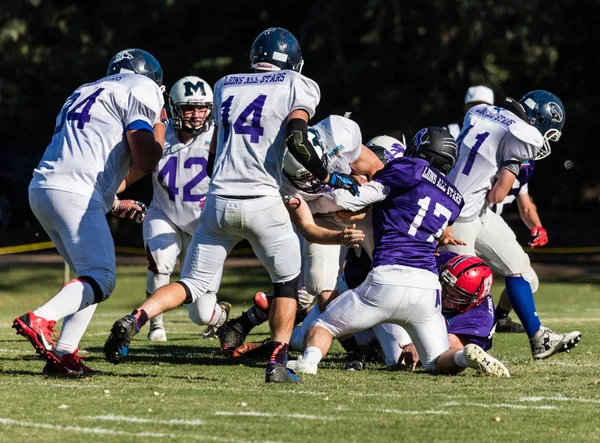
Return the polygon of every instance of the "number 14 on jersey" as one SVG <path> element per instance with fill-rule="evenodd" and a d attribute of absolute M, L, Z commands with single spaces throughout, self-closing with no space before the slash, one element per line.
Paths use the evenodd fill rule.
<path fill-rule="evenodd" d="M 235 134 L 242 135 L 250 135 L 250 143 L 258 143 L 260 138 L 264 132 L 264 128 L 260 126 L 263 108 L 268 95 L 261 94 L 252 101 L 240 114 L 233 124 L 233 130 Z M 222 103 L 221 108 L 222 125 L 224 130 L 224 140 L 228 139 L 231 133 L 230 111 L 234 98 L 232 94 Z M 252 115 L 250 122 L 247 121 Z"/>

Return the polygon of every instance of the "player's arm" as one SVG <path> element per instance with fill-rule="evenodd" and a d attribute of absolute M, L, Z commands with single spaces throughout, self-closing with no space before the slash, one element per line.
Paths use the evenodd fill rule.
<path fill-rule="evenodd" d="M 353 196 L 346 192 L 341 192 L 338 190 L 333 191 L 332 195 L 336 204 L 345 210 L 356 212 L 360 211 L 369 206 L 375 203 L 383 200 L 387 197 L 389 190 L 386 186 L 376 181 L 370 181 L 361 186 L 361 193 L 357 196 Z"/>
<path fill-rule="evenodd" d="M 287 196 L 284 200 L 292 221 L 302 236 L 308 241 L 312 243 L 323 244 L 340 244 L 349 248 L 358 248 L 360 242 L 364 240 L 364 235 L 362 231 L 355 228 L 354 224 L 350 225 L 341 231 L 332 230 L 316 225 L 312 214 L 307 204 L 303 199 L 296 196 Z"/>
<path fill-rule="evenodd" d="M 522 193 L 517 196 L 517 203 L 521 219 L 527 227 L 531 230 L 531 234 L 534 239 L 529 244 L 529 246 L 534 247 L 545 246 L 548 242 L 548 238 L 546 229 L 542 225 L 541 219 L 539 217 L 536 206 L 528 193 Z"/>
<path fill-rule="evenodd" d="M 293 157 L 321 182 L 329 184 L 331 187 L 345 189 L 354 195 L 359 193 L 358 188 L 360 185 L 356 179 L 346 174 L 335 172 L 330 175 L 308 139 L 308 123 L 309 115 L 307 111 L 300 109 L 296 109 L 289 114 L 286 130 L 286 144 L 289 151 Z"/>
<path fill-rule="evenodd" d="M 357 160 L 351 164 L 351 167 L 354 172 L 367 176 L 368 180 L 372 179 L 376 172 L 383 168 L 383 164 L 376 154 L 365 146 L 361 144 L 360 154 Z"/>
<path fill-rule="evenodd" d="M 519 168 L 520 167 L 518 163 L 510 163 L 502 168 L 498 178 L 487 194 L 487 201 L 492 204 L 497 203 L 501 203 L 506 197 L 511 189 L 518 174 Z"/>

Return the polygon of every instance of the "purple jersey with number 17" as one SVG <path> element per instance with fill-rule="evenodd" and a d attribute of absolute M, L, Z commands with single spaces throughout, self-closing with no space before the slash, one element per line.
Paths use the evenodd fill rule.
<path fill-rule="evenodd" d="M 385 265 L 399 265 L 426 270 L 438 275 L 434 253 L 437 242 L 447 225 L 453 223 L 458 216 L 463 205 L 463 198 L 453 185 L 449 183 L 441 173 L 432 167 L 423 159 L 402 157 L 389 162 L 377 174 L 374 180 L 385 186 L 389 190 L 386 199 L 373 205 L 373 224 L 375 248 L 372 255 L 373 267 Z"/>

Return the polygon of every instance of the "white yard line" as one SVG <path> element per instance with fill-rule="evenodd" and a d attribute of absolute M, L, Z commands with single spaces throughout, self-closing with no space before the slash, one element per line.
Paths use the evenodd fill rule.
<path fill-rule="evenodd" d="M 442 410 L 438 411 L 434 410 L 416 411 L 399 410 L 391 409 L 382 409 L 380 410 L 374 410 L 377 412 L 389 413 L 407 415 L 447 415 L 450 413 L 447 411 Z"/>
<path fill-rule="evenodd" d="M 548 410 L 555 410 L 560 409 L 555 406 L 543 405 L 545 406 L 528 406 L 516 404 L 509 404 L 505 403 L 495 404 L 482 403 L 466 402 L 448 402 L 441 405 L 442 406 L 470 406 L 488 408 L 498 408 L 521 409 L 525 409 Z"/>
<path fill-rule="evenodd" d="M 263 412 L 249 411 L 216 411 L 214 415 L 221 416 L 242 416 L 265 417 L 273 417 L 292 418 L 297 419 L 320 420 L 334 420 L 337 418 L 326 416 L 321 416 L 302 414 L 284 414 Z"/>
<path fill-rule="evenodd" d="M 535 396 L 531 397 L 523 397 L 518 400 L 524 402 L 531 402 L 552 401 L 574 402 L 587 403 L 595 403 L 600 404 L 600 399 L 595 399 L 573 398 L 565 397 L 561 395 L 556 395 L 558 396 L 550 397 Z"/>
<path fill-rule="evenodd" d="M 197 420 L 171 419 L 167 420 L 155 419 L 150 419 L 138 417 L 116 416 L 118 415 L 108 414 L 109 415 L 89 416 L 84 416 L 79 418 L 93 420 L 111 421 L 120 422 L 143 423 L 167 424 L 170 425 L 187 425 L 194 426 L 203 425 L 204 422 Z"/>
<path fill-rule="evenodd" d="M 16 420 L 0 417 L 0 424 L 8 426 L 16 426 L 30 428 L 36 428 L 60 431 L 63 432 L 74 432 L 90 434 L 116 435 L 121 436 L 145 437 L 162 438 L 176 438 L 176 435 L 171 434 L 148 432 L 141 432 L 137 433 L 100 428 L 93 428 L 74 426 L 65 426 L 42 423 L 36 423 Z"/>
<path fill-rule="evenodd" d="M 571 363 L 555 361 L 550 361 L 543 363 L 546 365 L 564 366 L 567 367 L 600 367 L 600 363 Z"/>

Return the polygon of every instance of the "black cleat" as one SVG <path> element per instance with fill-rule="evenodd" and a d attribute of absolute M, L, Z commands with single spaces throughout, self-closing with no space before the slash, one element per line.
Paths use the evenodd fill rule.
<path fill-rule="evenodd" d="M 509 315 L 497 321 L 496 326 L 495 333 L 525 333 L 525 328 L 519 323 L 513 321 Z"/>
<path fill-rule="evenodd" d="M 265 369 L 266 376 L 265 377 L 265 383 L 291 383 L 302 384 L 304 383 L 303 379 L 299 378 L 294 371 L 286 367 L 286 364 L 284 364 L 269 362 Z"/>
<path fill-rule="evenodd" d="M 361 352 L 351 352 L 346 354 L 346 361 L 345 365 L 343 369 L 351 371 L 360 371 L 364 370 L 365 366 L 366 356 Z"/>
<path fill-rule="evenodd" d="M 216 329 L 215 334 L 219 338 L 222 352 L 226 354 L 232 354 L 236 349 L 244 344 L 245 336 L 242 324 L 240 323 L 238 318 L 235 318 L 228 321 Z"/>
<path fill-rule="evenodd" d="M 133 338 L 139 331 L 135 317 L 131 315 L 127 315 L 115 322 L 111 330 L 111 333 L 105 343 L 104 348 L 105 359 L 110 362 L 116 365 L 122 362 L 127 358 L 129 345 Z"/>

